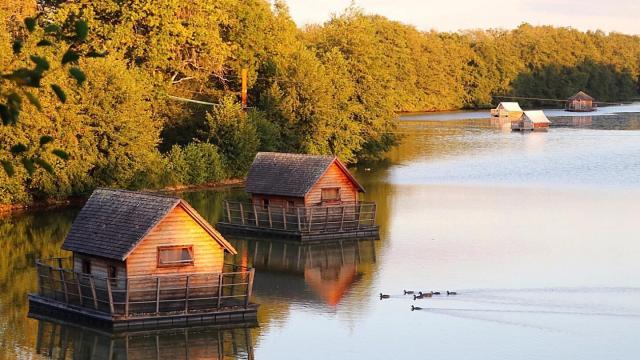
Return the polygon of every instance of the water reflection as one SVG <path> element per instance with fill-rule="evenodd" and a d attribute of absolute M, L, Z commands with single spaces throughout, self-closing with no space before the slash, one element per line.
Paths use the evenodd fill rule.
<path fill-rule="evenodd" d="M 35 353 L 51 359 L 103 359 L 107 360 L 134 359 L 170 359 L 174 360 L 185 359 L 254 359 L 253 349 L 254 345 L 250 329 L 246 328 L 227 329 L 214 327 L 195 327 L 158 330 L 136 331 L 113 333 L 108 331 L 50 319 L 37 321 L 37 337 L 34 349 Z"/>
<path fill-rule="evenodd" d="M 328 242 L 313 244 L 303 244 L 277 240 L 230 238 L 231 243 L 239 250 L 240 257 L 232 257 L 227 261 L 234 261 L 241 265 L 249 265 L 255 267 L 257 272 L 254 284 L 254 290 L 256 297 L 262 298 L 281 299 L 283 296 L 290 300 L 295 299 L 302 300 L 308 303 L 320 303 L 333 307 L 337 306 L 345 295 L 354 284 L 360 280 L 363 274 L 363 268 L 376 262 L 376 240 L 350 240 L 338 242 Z M 283 289 L 287 289 L 285 294 L 281 293 Z"/>

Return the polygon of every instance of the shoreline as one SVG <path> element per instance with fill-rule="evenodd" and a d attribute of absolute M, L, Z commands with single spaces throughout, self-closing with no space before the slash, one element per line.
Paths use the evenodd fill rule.
<path fill-rule="evenodd" d="M 82 206 L 90 195 L 86 196 L 73 196 L 62 200 L 48 199 L 35 201 L 30 204 L 14 204 L 0 205 L 0 219 L 18 215 L 29 214 L 44 211 L 67 208 L 75 206 Z M 155 192 L 173 194 L 195 191 L 206 190 L 215 190 L 239 186 L 243 184 L 245 180 L 244 178 L 234 178 L 225 180 L 218 182 L 205 183 L 196 185 L 188 185 L 172 186 L 159 189 L 142 189 L 139 191 Z"/>

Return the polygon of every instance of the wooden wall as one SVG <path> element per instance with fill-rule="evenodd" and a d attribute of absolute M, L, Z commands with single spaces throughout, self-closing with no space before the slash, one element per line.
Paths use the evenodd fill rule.
<path fill-rule="evenodd" d="M 86 259 L 91 262 L 91 274 L 97 277 L 104 278 L 108 277 L 108 266 L 116 266 L 116 278 L 123 280 L 116 283 L 122 285 L 127 276 L 126 269 L 124 262 L 88 255 L 75 253 L 73 257 L 74 263 L 74 271 L 77 272 L 82 273 L 82 261 Z M 115 282 L 113 286 L 117 286 Z"/>
<path fill-rule="evenodd" d="M 208 234 L 181 206 L 177 206 L 161 223 L 156 226 L 129 256 L 126 261 L 128 276 L 180 274 L 201 273 L 218 273 L 222 271 L 224 260 L 224 250 L 218 242 Z M 157 267 L 158 246 L 193 245 L 194 265 L 169 267 Z"/>
<path fill-rule="evenodd" d="M 264 199 L 269 199 L 269 205 L 272 206 L 284 207 L 288 207 L 287 202 L 289 201 L 293 201 L 295 207 L 301 207 L 305 205 L 305 198 L 279 196 L 259 194 L 253 194 L 252 197 L 252 203 L 262 208 Z"/>
<path fill-rule="evenodd" d="M 321 204 L 321 192 L 322 188 L 331 188 L 340 187 L 340 200 L 343 202 L 356 202 L 358 199 L 358 189 L 349 178 L 335 162 L 334 162 L 316 184 L 312 188 L 306 196 L 305 201 L 306 206 Z"/>

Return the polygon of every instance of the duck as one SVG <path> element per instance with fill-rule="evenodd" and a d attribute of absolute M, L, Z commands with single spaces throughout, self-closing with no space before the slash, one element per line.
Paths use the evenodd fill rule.
<path fill-rule="evenodd" d="M 433 293 L 431 292 L 426 292 L 424 293 L 420 291 L 419 294 L 421 298 L 424 297 L 432 297 Z"/>
<path fill-rule="evenodd" d="M 411 311 L 419 310 L 423 310 L 421 309 L 423 308 L 412 305 L 411 307 Z"/>
<path fill-rule="evenodd" d="M 438 291 L 432 291 L 432 293 L 431 291 L 432 295 L 440 295 L 442 294 Z"/>
<path fill-rule="evenodd" d="M 417 295 L 413 295 L 413 298 L 414 300 L 419 299 L 423 299 L 423 295 L 421 294 Z"/>
<path fill-rule="evenodd" d="M 447 296 L 452 295 L 457 295 L 457 292 L 453 291 L 447 291 L 446 294 L 447 292 Z"/>
<path fill-rule="evenodd" d="M 413 290 L 404 290 L 403 289 L 404 295 L 411 295 L 415 293 Z"/>
<path fill-rule="evenodd" d="M 390 295 L 386 294 L 384 294 L 380 293 L 380 299 L 386 299 L 390 298 Z"/>

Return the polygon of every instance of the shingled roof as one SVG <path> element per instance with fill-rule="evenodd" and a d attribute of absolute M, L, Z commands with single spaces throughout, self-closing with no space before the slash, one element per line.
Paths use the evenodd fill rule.
<path fill-rule="evenodd" d="M 582 91 L 580 91 L 568 99 L 569 101 L 576 100 L 589 100 L 593 101 L 594 99 L 594 98 Z"/>
<path fill-rule="evenodd" d="M 180 198 L 149 193 L 107 189 L 97 189 L 93 193 L 75 220 L 62 246 L 65 250 L 122 261 L 130 254 L 146 235 L 176 207 L 180 206 L 206 231 L 224 248 L 235 255 L 236 250 L 205 220 L 190 206 Z"/>
<path fill-rule="evenodd" d="M 334 162 L 342 169 L 345 174 L 362 193 L 365 189 L 360 185 L 341 162 L 334 156 L 265 152 L 260 152 L 256 156 L 250 169 L 246 182 L 246 189 L 247 193 L 299 197 L 304 197 Z"/>

